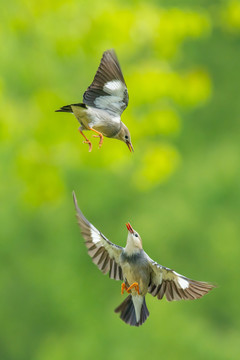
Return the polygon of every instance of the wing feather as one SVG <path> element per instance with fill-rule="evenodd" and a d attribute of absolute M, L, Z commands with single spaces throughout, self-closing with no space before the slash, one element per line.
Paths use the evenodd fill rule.
<path fill-rule="evenodd" d="M 99 66 L 94 78 L 92 84 L 88 87 L 83 96 L 83 102 L 87 105 L 104 110 L 116 116 L 117 115 L 119 116 L 124 111 L 128 104 L 128 93 L 126 85 L 115 51 L 112 49 L 104 52 Z"/>
<path fill-rule="evenodd" d="M 159 300 L 165 295 L 167 301 L 192 300 L 200 298 L 206 294 L 216 286 L 206 282 L 196 281 L 179 274 L 178 273 L 155 262 L 149 258 L 149 262 L 152 269 L 150 283 L 148 288 L 148 292 L 153 296 L 157 296 Z"/>
<path fill-rule="evenodd" d="M 85 240 L 85 244 L 88 250 L 88 253 L 92 259 L 93 263 L 97 265 L 100 270 L 105 274 L 109 272 L 109 277 L 113 279 L 119 280 L 123 280 L 122 271 L 121 267 L 119 264 L 119 258 L 123 250 L 123 248 L 111 242 L 99 231 L 86 219 L 80 210 L 78 206 L 76 197 L 73 191 L 73 197 L 76 210 L 76 215 L 81 231 L 82 235 Z"/>

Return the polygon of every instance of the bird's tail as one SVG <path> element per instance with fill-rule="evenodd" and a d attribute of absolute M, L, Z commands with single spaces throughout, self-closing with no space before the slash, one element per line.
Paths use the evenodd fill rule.
<path fill-rule="evenodd" d="M 55 111 L 58 112 L 66 112 L 73 113 L 72 106 L 76 106 L 84 108 L 86 108 L 86 105 L 82 103 L 77 103 L 79 104 L 73 104 L 64 106 L 57 110 Z"/>
<path fill-rule="evenodd" d="M 66 105 L 68 106 L 64 106 L 57 110 L 55 111 L 58 112 L 68 112 L 72 113 L 73 112 L 71 106 L 72 105 Z"/>
<path fill-rule="evenodd" d="M 140 312 L 140 318 L 138 322 L 137 320 L 136 313 L 132 297 L 132 295 L 129 295 L 115 310 L 116 313 L 120 313 L 120 318 L 126 323 L 132 326 L 139 326 L 143 324 L 149 316 L 149 312 L 146 305 L 145 298 L 144 296 Z"/>

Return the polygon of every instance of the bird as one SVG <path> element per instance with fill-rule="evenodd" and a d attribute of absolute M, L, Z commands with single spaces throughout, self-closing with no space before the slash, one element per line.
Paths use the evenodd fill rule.
<path fill-rule="evenodd" d="M 125 291 L 129 294 L 125 299 L 115 310 L 116 313 L 120 313 L 120 318 L 127 324 L 138 327 L 144 323 L 150 315 L 146 304 L 145 297 L 148 293 L 160 300 L 165 296 L 167 301 L 180 300 L 192 300 L 200 298 L 206 294 L 216 286 L 207 282 L 193 280 L 186 277 L 169 268 L 163 266 L 151 259 L 143 249 L 142 240 L 139 234 L 134 230 L 129 222 L 126 224 L 128 233 L 126 245 L 124 248 L 111 242 L 107 237 L 88 221 L 79 208 L 77 202 L 75 193 L 73 191 L 73 198 L 76 211 L 77 220 L 89 254 L 94 264 L 105 274 L 109 273 L 109 278 L 122 281 L 121 290 L 122 295 Z"/>
<path fill-rule="evenodd" d="M 83 132 L 85 130 L 89 130 L 95 133 L 94 137 L 100 137 L 99 148 L 101 148 L 103 141 L 103 136 L 120 140 L 124 142 L 132 153 L 134 150 L 131 141 L 131 135 L 126 125 L 121 120 L 121 114 L 127 107 L 129 99 L 127 87 L 114 49 L 110 49 L 105 51 L 102 56 L 101 61 L 96 73 L 93 81 L 83 95 L 83 102 L 64 106 L 55 111 L 58 112 L 66 112 L 74 114 L 81 125 L 78 130 L 84 138 L 84 143 L 89 144 L 89 152 L 92 152 L 92 143 Z"/>

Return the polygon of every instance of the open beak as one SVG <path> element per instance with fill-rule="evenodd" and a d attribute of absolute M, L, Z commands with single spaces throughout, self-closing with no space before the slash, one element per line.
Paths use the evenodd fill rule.
<path fill-rule="evenodd" d="M 130 151 L 130 152 L 134 152 L 134 149 L 131 143 L 132 142 L 126 141 L 126 145 L 127 145 Z"/>
<path fill-rule="evenodd" d="M 126 224 L 126 226 L 129 232 L 133 234 L 133 232 L 134 232 L 132 227 L 129 222 Z"/>

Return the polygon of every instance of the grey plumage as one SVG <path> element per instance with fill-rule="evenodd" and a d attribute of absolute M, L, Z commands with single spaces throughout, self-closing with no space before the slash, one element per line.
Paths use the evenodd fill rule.
<path fill-rule="evenodd" d="M 91 130 L 96 133 L 97 133 L 100 138 L 99 147 L 101 147 L 103 140 L 103 136 L 120 140 L 126 143 L 130 151 L 133 151 L 130 133 L 127 127 L 121 120 L 121 114 L 127 107 L 129 98 L 127 88 L 115 51 L 112 49 L 104 52 L 99 66 L 93 81 L 83 95 L 83 103 L 72 104 L 61 107 L 61 108 L 55 112 L 66 112 L 73 113 L 81 125 L 79 130 L 85 139 L 85 143 L 89 144 L 89 151 L 92 151 L 92 144 L 86 137 L 83 132 L 85 130 Z"/>
<path fill-rule="evenodd" d="M 87 248 L 92 260 L 104 274 L 109 273 L 110 278 L 123 281 L 122 292 L 125 288 L 130 295 L 115 309 L 115 312 L 120 313 L 120 317 L 123 321 L 132 326 L 140 326 L 145 322 L 149 315 L 144 296 L 148 293 L 160 300 L 165 296 L 168 301 L 179 300 L 191 300 L 200 298 L 214 288 L 214 285 L 206 282 L 196 281 L 179 274 L 176 272 L 159 264 L 150 258 L 142 248 L 142 240 L 138 233 L 127 223 L 128 234 L 127 241 L 125 248 L 114 244 L 110 241 L 85 218 L 78 206 L 75 194 L 73 193 L 74 201 L 78 223 Z"/>

